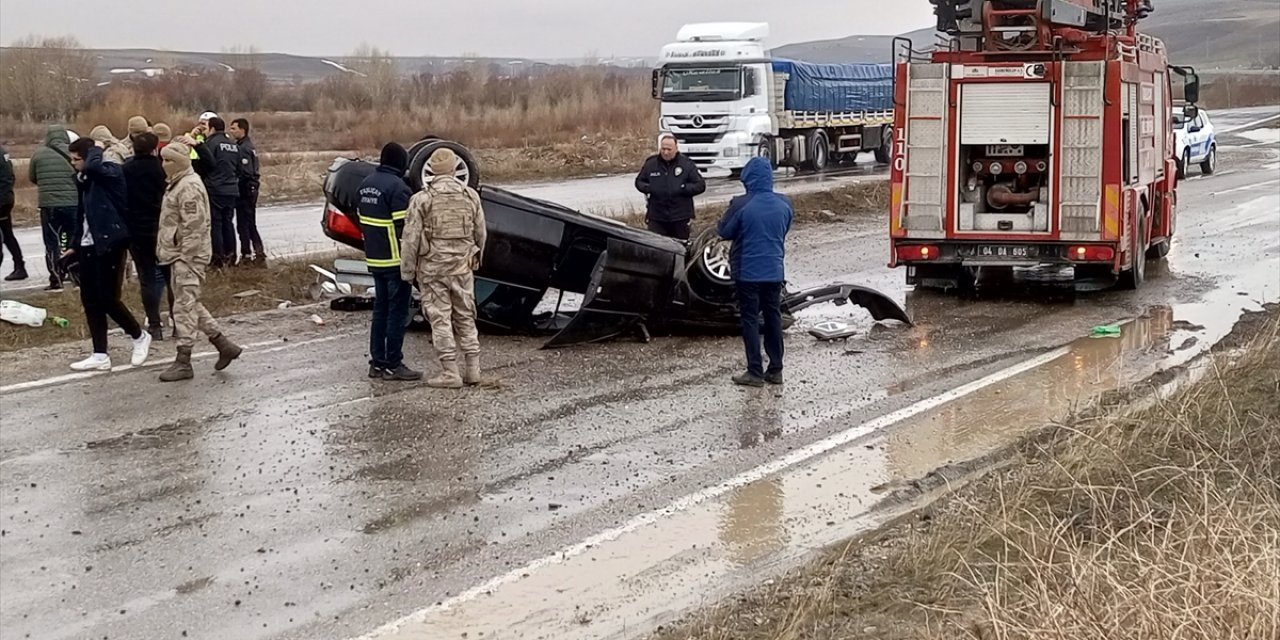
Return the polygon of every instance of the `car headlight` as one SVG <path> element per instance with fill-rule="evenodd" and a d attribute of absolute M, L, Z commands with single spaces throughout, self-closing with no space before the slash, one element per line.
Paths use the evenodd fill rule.
<path fill-rule="evenodd" d="M 738 149 L 735 145 L 734 147 L 725 147 L 723 150 L 723 157 L 736 157 L 740 154 Z"/>

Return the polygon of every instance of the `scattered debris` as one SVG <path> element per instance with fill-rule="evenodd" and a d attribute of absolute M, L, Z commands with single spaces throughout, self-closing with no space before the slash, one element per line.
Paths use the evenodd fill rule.
<path fill-rule="evenodd" d="M 260 290 L 254 289 L 250 289 L 233 294 L 233 297 L 237 299 L 242 299 L 254 296 L 260 294 Z"/>
<path fill-rule="evenodd" d="M 856 334 L 857 330 L 849 323 L 838 321 L 824 321 L 814 326 L 809 332 L 811 336 L 821 341 L 846 340 Z"/>
<path fill-rule="evenodd" d="M 293 303 L 289 300 L 285 300 L 277 305 L 277 309 L 283 310 L 291 307 Z"/>
<path fill-rule="evenodd" d="M 1099 338 L 1102 337 L 1119 337 L 1121 334 L 1121 329 L 1120 325 L 1116 324 L 1114 325 L 1102 325 L 1093 327 L 1091 333 L 1091 337 Z"/>
<path fill-rule="evenodd" d="M 47 314 L 44 308 L 36 307 L 13 300 L 2 300 L 0 304 L 0 319 L 18 325 L 23 325 L 38 328 L 44 324 Z"/>
<path fill-rule="evenodd" d="M 324 320 L 317 314 L 312 314 L 309 318 L 310 321 L 317 325 L 322 326 L 325 324 Z"/>

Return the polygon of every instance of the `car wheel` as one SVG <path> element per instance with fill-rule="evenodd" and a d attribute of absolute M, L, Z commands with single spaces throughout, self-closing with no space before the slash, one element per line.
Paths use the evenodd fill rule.
<path fill-rule="evenodd" d="M 1178 180 L 1182 180 L 1186 179 L 1187 171 L 1191 161 L 1190 150 L 1186 149 L 1179 160 L 1176 161 L 1176 176 Z"/>
<path fill-rule="evenodd" d="M 440 140 L 439 136 L 430 135 L 426 135 L 411 146 L 408 150 L 408 158 L 415 158 L 418 153 L 422 148 L 431 143 Z"/>
<path fill-rule="evenodd" d="M 1200 167 L 1203 175 L 1213 175 L 1216 170 L 1216 145 L 1211 145 L 1209 152 L 1205 160 L 1201 163 Z"/>
<path fill-rule="evenodd" d="M 421 190 L 425 184 L 435 177 L 429 165 L 428 160 L 437 149 L 446 148 L 452 150 L 458 158 L 454 173 L 455 178 L 474 189 L 479 187 L 480 181 L 480 175 L 479 168 L 471 152 L 464 146 L 456 142 L 441 140 L 437 140 L 422 146 L 416 154 L 412 157 L 408 179 L 411 187 L 416 191 Z"/>

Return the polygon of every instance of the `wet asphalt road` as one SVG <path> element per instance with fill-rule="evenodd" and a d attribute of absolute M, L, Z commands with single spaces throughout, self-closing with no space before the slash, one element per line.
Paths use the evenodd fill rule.
<path fill-rule="evenodd" d="M 802 329 L 820 318 L 851 318 L 847 308 L 811 309 L 788 334 L 788 386 L 778 395 L 742 391 L 726 383 L 740 365 L 739 342 L 724 338 L 660 338 L 649 344 L 617 343 L 551 352 L 537 351 L 538 339 L 486 339 L 486 361 L 501 388 L 448 392 L 368 382 L 364 375 L 364 316 L 326 313 L 329 325 L 252 352 L 224 374 L 211 375 L 208 359 L 200 362 L 196 383 L 161 387 L 152 369 L 63 382 L 0 394 L 0 634 L 5 638 L 76 638 L 341 639 L 356 636 L 683 496 L 831 434 L 849 422 L 882 415 L 1083 335 L 1095 324 L 1139 316 L 1176 317 L 1193 326 L 1229 325 L 1240 305 L 1280 299 L 1280 149 L 1238 139 L 1223 150 L 1219 175 L 1183 183 L 1178 236 L 1166 267 L 1152 264 L 1142 291 L 1081 295 L 1073 302 L 995 293 L 978 300 L 904 291 L 901 271 L 887 271 L 882 220 L 800 228 L 789 243 L 790 276 L 797 286 L 844 280 L 876 287 L 906 302 L 919 327 L 870 326 L 856 313 L 866 332 L 845 343 L 817 344 Z M 56 349 L 26 363 L 8 355 L 0 367 L 4 385 L 63 373 L 73 351 Z M 281 335 L 278 325 L 248 323 L 231 325 L 248 343 Z M 406 345 L 410 363 L 427 364 L 429 341 L 415 333 Z M 833 406 L 842 409 L 838 420 L 824 418 Z M 927 438 L 913 445 L 937 449 Z"/>

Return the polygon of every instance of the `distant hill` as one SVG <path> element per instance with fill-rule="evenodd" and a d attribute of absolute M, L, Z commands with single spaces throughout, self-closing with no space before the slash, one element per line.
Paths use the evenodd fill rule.
<path fill-rule="evenodd" d="M 337 56 L 327 58 L 277 53 L 262 53 L 246 54 L 163 51 L 152 49 L 91 49 L 96 61 L 96 81 L 103 85 L 114 80 L 136 79 L 158 75 L 176 68 L 201 69 L 219 69 L 256 68 L 262 71 L 272 83 L 304 83 L 322 80 L 328 77 L 356 72 L 348 68 L 345 58 Z M 462 67 L 480 67 L 501 74 L 525 75 L 560 67 L 582 64 L 582 60 L 545 60 L 497 58 L 425 57 L 395 57 L 398 69 L 402 75 L 416 75 L 422 73 L 447 73 Z M 597 64 L 616 67 L 647 67 L 649 62 L 641 58 L 620 58 L 592 61 Z"/>
<path fill-rule="evenodd" d="M 1142 30 L 1164 40 L 1174 63 L 1195 65 L 1207 69 L 1280 67 L 1280 3 L 1275 0 L 1156 0 L 1154 13 L 1141 23 Z M 871 35 L 857 35 L 839 39 L 799 43 L 774 48 L 774 56 L 824 63 L 851 62 L 888 62 L 891 58 L 891 36 Z M 935 40 L 933 26 L 903 34 L 912 40 L 916 48 L 931 46 Z"/>

